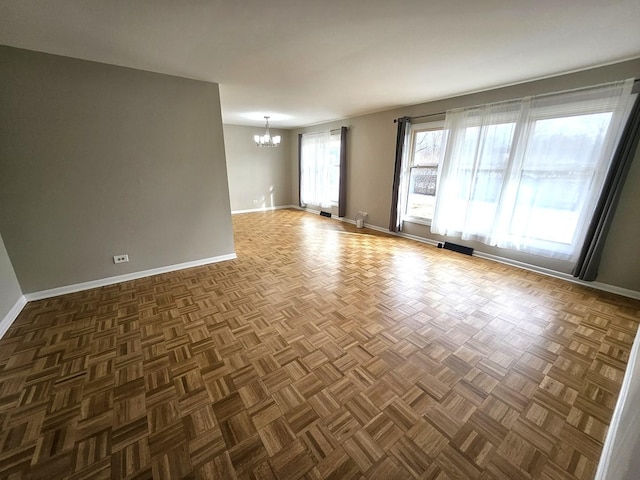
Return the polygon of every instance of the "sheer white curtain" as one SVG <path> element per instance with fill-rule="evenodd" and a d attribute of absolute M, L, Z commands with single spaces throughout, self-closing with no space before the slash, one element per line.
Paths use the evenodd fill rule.
<path fill-rule="evenodd" d="M 586 230 L 629 109 L 633 79 L 566 93 L 524 98 L 519 100 L 450 111 L 446 114 L 445 127 L 447 142 L 440 164 L 438 193 L 431 231 L 438 234 L 480 241 L 490 245 L 518 250 L 533 254 L 575 260 L 583 243 Z"/>
<path fill-rule="evenodd" d="M 331 145 L 332 137 L 330 131 L 303 134 L 301 141 L 301 161 L 300 194 L 302 203 L 327 208 L 332 206 L 332 200 L 332 177 L 335 173 L 332 168 Z"/>

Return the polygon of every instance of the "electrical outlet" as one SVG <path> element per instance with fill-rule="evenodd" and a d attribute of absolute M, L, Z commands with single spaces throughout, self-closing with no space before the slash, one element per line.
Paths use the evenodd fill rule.
<path fill-rule="evenodd" d="M 363 210 L 362 215 L 366 217 L 367 215 L 368 217 L 368 212 L 364 211 Z"/>
<path fill-rule="evenodd" d="M 113 256 L 113 260 L 114 264 L 129 262 L 129 259 L 128 254 L 121 254 L 123 255 L 119 255 Z"/>
<path fill-rule="evenodd" d="M 257 205 L 258 204 L 258 200 L 254 199 L 253 202 L 254 205 Z"/>

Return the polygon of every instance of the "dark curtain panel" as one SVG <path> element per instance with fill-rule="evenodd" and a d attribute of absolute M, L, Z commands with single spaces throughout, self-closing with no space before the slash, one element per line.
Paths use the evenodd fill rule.
<path fill-rule="evenodd" d="M 573 272 L 573 276 L 586 281 L 594 281 L 597 276 L 602 253 L 606 239 L 624 183 L 636 151 L 640 137 L 640 96 L 637 98 L 617 148 L 592 220 L 578 261 Z"/>
<path fill-rule="evenodd" d="M 390 219 L 389 230 L 392 232 L 398 232 L 400 229 L 400 213 L 398 209 L 399 192 L 402 168 L 402 162 L 405 138 L 410 122 L 410 117 L 402 117 L 397 120 L 397 132 L 395 162 L 394 175 L 392 193 Z"/>
<path fill-rule="evenodd" d="M 298 175 L 299 197 L 299 206 L 303 208 L 307 206 L 302 202 L 301 182 L 302 176 L 301 166 L 302 158 L 301 160 L 302 148 L 302 134 L 298 134 Z"/>
<path fill-rule="evenodd" d="M 347 134 L 348 128 L 343 126 L 341 130 L 340 157 L 339 197 L 338 200 L 338 217 L 346 217 L 346 212 L 347 174 Z"/>

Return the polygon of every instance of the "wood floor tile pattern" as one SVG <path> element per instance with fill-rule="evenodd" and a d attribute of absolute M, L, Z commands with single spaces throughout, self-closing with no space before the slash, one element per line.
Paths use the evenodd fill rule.
<path fill-rule="evenodd" d="M 237 260 L 142 279 L 28 304 L 0 343 L 0 476 L 7 479 L 51 478 L 372 479 L 592 479 L 638 325 L 640 303 L 482 259 L 472 258 L 298 211 L 281 211 L 233 216 Z"/>

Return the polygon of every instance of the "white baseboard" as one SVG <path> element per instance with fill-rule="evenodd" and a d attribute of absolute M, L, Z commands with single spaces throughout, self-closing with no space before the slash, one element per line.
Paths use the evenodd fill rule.
<path fill-rule="evenodd" d="M 567 281 L 573 283 L 599 290 L 608 292 L 635 299 L 640 299 L 640 292 L 599 282 L 589 282 L 578 279 L 569 274 L 564 273 L 506 258 L 477 251 L 474 251 L 473 255 L 482 258 L 509 265 Z"/>
<path fill-rule="evenodd" d="M 640 292 L 600 282 L 587 282 L 576 278 L 569 274 L 564 273 L 514 260 L 474 250 L 473 255 L 478 257 L 513 266 L 545 275 L 560 279 L 587 287 L 635 299 L 640 299 Z M 409 239 L 422 243 L 437 246 L 439 242 L 426 238 L 400 232 L 391 232 L 387 229 L 374 225 L 365 223 L 364 227 L 391 235 Z M 333 214 L 331 218 L 344 222 L 355 224 L 355 221 L 344 217 L 338 217 Z M 310 213 L 319 214 L 319 211 L 311 209 L 293 206 L 292 208 L 296 208 Z"/>
<path fill-rule="evenodd" d="M 52 289 L 26 294 L 24 296 L 27 301 L 39 300 L 100 287 L 133 280 L 150 276 L 205 265 L 230 260 L 237 258 L 236 253 L 223 255 L 162 267 L 116 276 L 80 283 Z"/>
<path fill-rule="evenodd" d="M 438 242 L 434 240 L 414 235 L 401 232 L 386 232 L 400 237 L 401 237 L 409 239 L 422 243 L 427 244 L 433 246 L 437 246 L 438 244 L 443 242 Z"/>
<path fill-rule="evenodd" d="M 320 214 L 320 210 L 317 210 L 305 207 L 295 206 L 293 208 L 304 211 L 308 213 L 317 214 L 319 215 Z M 331 218 L 337 219 L 340 220 L 340 218 L 332 214 Z"/>
<path fill-rule="evenodd" d="M 16 303 L 0 322 L 0 338 L 2 338 L 27 303 L 31 301 L 39 300 L 77 292 L 137 279 L 159 274 L 230 260 L 237 258 L 236 254 L 234 253 L 199 260 L 152 269 L 80 283 L 52 289 L 21 295 Z"/>
<path fill-rule="evenodd" d="M 293 205 L 279 205 L 281 206 L 263 207 L 251 209 L 236 210 L 232 210 L 231 213 L 232 215 L 237 214 L 247 213 L 260 212 L 277 210 L 281 209 L 298 208 L 300 208 Z"/>
<path fill-rule="evenodd" d="M 635 299 L 640 299 L 640 292 L 633 290 L 615 286 L 599 282 L 585 282 L 571 277 L 570 281 L 581 284 L 585 286 L 608 292 Z"/>
<path fill-rule="evenodd" d="M 389 234 L 403 236 L 401 235 L 390 232 L 386 229 L 377 226 L 372 224 L 364 223 L 364 227 L 374 230 Z M 345 217 L 340 217 L 336 215 L 332 214 L 331 218 L 342 222 L 349 223 L 354 225 L 356 224 L 355 220 Z M 319 215 L 321 211 L 305 207 L 304 208 L 297 206 L 291 206 L 290 208 L 301 210 L 306 212 Z M 414 238 L 419 241 L 419 236 Z"/>
<path fill-rule="evenodd" d="M 18 316 L 26 304 L 27 300 L 24 295 L 21 295 L 13 306 L 0 322 L 0 337 L 1 339 Z"/>
<path fill-rule="evenodd" d="M 437 245 L 438 242 L 425 238 L 400 232 L 392 232 L 385 228 L 380 227 L 373 224 L 364 223 L 364 227 L 373 230 L 381 232 L 389 235 L 401 237 L 413 240 L 419 242 L 431 245 Z M 330 218 L 355 225 L 357 221 L 346 217 L 339 217 L 332 214 Z M 319 210 L 304 208 L 297 206 L 290 207 L 293 208 L 314 214 L 320 214 Z"/>

